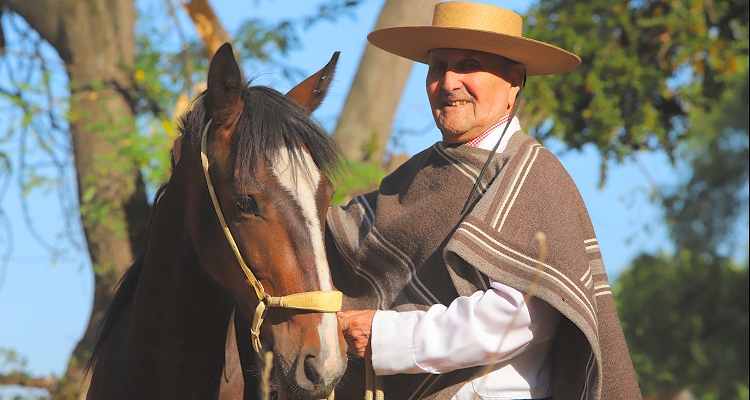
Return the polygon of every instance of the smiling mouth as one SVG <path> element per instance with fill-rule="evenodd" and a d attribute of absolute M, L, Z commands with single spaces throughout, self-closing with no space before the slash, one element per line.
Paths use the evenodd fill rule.
<path fill-rule="evenodd" d="M 445 105 L 446 104 L 448 106 L 457 106 L 464 105 L 469 103 L 469 101 L 463 100 L 459 101 L 446 101 Z"/>

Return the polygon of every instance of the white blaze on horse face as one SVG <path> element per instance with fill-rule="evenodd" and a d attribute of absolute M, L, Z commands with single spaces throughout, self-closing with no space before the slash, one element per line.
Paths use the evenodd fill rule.
<path fill-rule="evenodd" d="M 315 164 L 312 158 L 306 151 L 298 150 L 296 155 L 286 148 L 282 148 L 278 153 L 278 157 L 273 160 L 273 171 L 283 186 L 290 192 L 301 208 L 309 231 L 310 240 L 312 244 L 320 290 L 326 291 L 333 290 L 332 280 L 326 256 L 324 239 L 315 197 L 321 180 L 321 173 Z M 335 369 L 340 361 L 337 356 L 338 340 L 338 321 L 335 313 L 324 313 L 322 317 L 322 322 L 319 328 L 319 336 L 328 342 L 321 343 L 322 356 L 326 358 L 326 368 Z M 299 170 L 295 169 L 292 162 L 293 156 L 300 161 Z"/>
<path fill-rule="evenodd" d="M 301 163 L 299 167 L 299 173 L 293 166 L 291 158 L 295 156 L 288 150 L 284 148 L 279 151 L 279 155 L 273 162 L 273 171 L 283 186 L 290 192 L 301 208 L 307 226 L 315 257 L 315 263 L 321 290 L 333 290 L 332 282 L 325 252 L 324 243 L 315 195 L 321 180 L 321 174 L 311 157 L 307 152 L 301 150 L 297 151 L 296 157 Z"/>

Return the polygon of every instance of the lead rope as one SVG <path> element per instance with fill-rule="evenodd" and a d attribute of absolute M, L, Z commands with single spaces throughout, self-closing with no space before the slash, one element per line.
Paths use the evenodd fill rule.
<path fill-rule="evenodd" d="M 269 307 L 278 307 L 320 312 L 336 312 L 341 310 L 342 302 L 342 293 L 338 291 L 315 291 L 292 294 L 286 296 L 274 297 L 266 293 L 261 283 L 254 275 L 246 264 L 230 231 L 220 207 L 210 176 L 208 159 L 206 151 L 207 135 L 211 123 L 210 119 L 203 131 L 201 141 L 201 160 L 208 189 L 214 208 L 224 233 L 240 265 L 248 280 L 255 290 L 259 300 L 259 304 L 256 308 L 251 328 L 253 348 L 260 355 L 261 359 L 265 359 L 260 338 L 260 328 Z"/>
<path fill-rule="evenodd" d="M 366 359 L 365 362 L 366 367 L 365 384 L 365 391 L 364 400 L 384 400 L 384 395 L 382 387 L 383 383 L 382 376 L 376 375 L 373 368 L 371 359 Z"/>

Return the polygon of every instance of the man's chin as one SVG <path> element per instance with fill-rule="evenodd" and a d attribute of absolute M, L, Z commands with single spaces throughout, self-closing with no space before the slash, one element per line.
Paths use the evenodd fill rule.
<path fill-rule="evenodd" d="M 476 135 L 469 131 L 462 129 L 454 129 L 440 128 L 442 135 L 443 141 L 448 144 L 459 144 L 464 143 L 473 139 Z"/>
<path fill-rule="evenodd" d="M 465 141 L 458 140 L 454 138 L 446 138 L 444 135 L 443 140 L 443 142 L 448 145 L 456 145 L 464 143 Z"/>
<path fill-rule="evenodd" d="M 442 134 L 443 141 L 450 144 L 461 143 L 460 138 L 465 135 L 466 131 L 462 129 L 454 124 L 441 123 L 441 121 L 436 120 L 436 125 Z"/>

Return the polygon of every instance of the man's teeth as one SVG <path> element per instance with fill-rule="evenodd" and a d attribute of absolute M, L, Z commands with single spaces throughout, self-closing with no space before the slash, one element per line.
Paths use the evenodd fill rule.
<path fill-rule="evenodd" d="M 449 101 L 446 103 L 450 106 L 455 106 L 464 105 L 468 103 L 468 101 Z"/>

